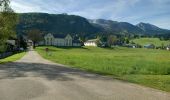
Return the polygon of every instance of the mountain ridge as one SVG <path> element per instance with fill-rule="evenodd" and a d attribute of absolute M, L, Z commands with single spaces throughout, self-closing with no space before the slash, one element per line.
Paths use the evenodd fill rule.
<path fill-rule="evenodd" d="M 127 29 L 131 27 L 132 28 L 134 28 L 131 30 L 135 30 L 136 29 L 135 33 L 150 34 L 159 34 L 170 33 L 170 30 L 166 29 L 160 28 L 158 26 L 148 23 L 141 22 L 136 25 L 130 24 L 132 23 L 125 22 L 121 22 L 109 20 L 101 19 L 92 19 L 94 20 L 89 19 L 89 22 L 93 24 L 97 24 L 106 29 L 108 28 L 108 27 L 112 29 L 114 28 L 121 27 L 122 29 L 124 28 L 126 31 L 129 31 L 133 33 L 134 32 L 130 30 L 126 30 Z M 116 26 L 113 24 L 117 24 Z M 125 27 L 128 26 L 130 27 Z M 136 28 L 138 27 L 139 29 Z"/>
<path fill-rule="evenodd" d="M 148 34 L 150 33 L 154 33 L 153 34 L 157 32 L 157 33 L 161 32 L 165 33 L 169 33 L 167 32 L 170 31 L 170 30 L 166 29 L 159 28 L 158 26 L 148 23 L 146 23 L 140 22 L 140 23 L 136 25 L 136 26 L 140 28 L 145 32 Z"/>
<path fill-rule="evenodd" d="M 74 34 L 78 34 L 83 36 L 92 37 L 97 35 L 98 34 L 120 34 L 124 33 L 133 34 L 143 34 L 147 35 L 162 34 L 166 33 L 165 34 L 169 33 L 170 35 L 170 30 L 160 28 L 154 25 L 148 23 L 144 23 L 142 22 L 136 25 L 126 22 L 121 22 L 109 20 L 102 19 L 98 19 L 92 20 L 94 19 L 89 19 L 79 16 L 75 15 L 59 14 L 38 13 L 37 13 L 19 13 L 19 22 L 17 26 L 17 33 L 20 34 L 25 34 L 29 31 L 27 30 L 33 29 L 35 28 L 40 30 L 44 33 L 52 33 L 56 34 L 58 33 L 67 34 L 69 33 Z"/>

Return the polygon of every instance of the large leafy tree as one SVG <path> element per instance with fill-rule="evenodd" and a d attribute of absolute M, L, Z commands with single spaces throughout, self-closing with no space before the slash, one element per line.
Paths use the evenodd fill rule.
<path fill-rule="evenodd" d="M 108 46 L 110 46 L 110 47 L 116 43 L 118 39 L 117 38 L 116 36 L 112 35 L 110 35 L 107 40 Z"/>
<path fill-rule="evenodd" d="M 15 37 L 16 35 L 16 28 L 17 20 L 18 18 L 16 13 L 10 8 L 9 3 L 10 5 L 10 0 L 0 0 L 0 42 L 1 40 L 0 45 L 0 52 L 4 51 L 5 49 L 5 44 L 8 38 L 11 37 Z"/>
<path fill-rule="evenodd" d="M 35 48 L 35 44 L 39 42 L 43 39 L 41 31 L 37 29 L 32 29 L 34 30 L 30 30 L 27 35 L 28 35 L 28 38 L 33 41 L 34 45 L 34 49 Z"/>

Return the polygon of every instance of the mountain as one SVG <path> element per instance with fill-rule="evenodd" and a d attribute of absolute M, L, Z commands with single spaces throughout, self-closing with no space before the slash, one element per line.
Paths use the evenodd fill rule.
<path fill-rule="evenodd" d="M 144 33 L 143 30 L 138 27 L 126 22 L 119 22 L 110 20 L 100 19 L 96 19 L 94 20 L 89 20 L 90 23 L 95 26 L 99 26 L 103 28 L 105 31 L 106 32 L 111 32 L 112 34 L 112 32 L 116 33 L 120 33 L 125 32 L 133 34 L 143 34 Z"/>
<path fill-rule="evenodd" d="M 106 33 L 107 32 L 113 32 L 120 33 L 125 32 L 133 34 L 143 34 L 148 35 L 163 34 L 167 34 L 169 33 L 170 35 L 170 30 L 160 28 L 154 25 L 147 23 L 142 23 L 142 22 L 136 25 L 131 24 L 126 22 L 120 22 L 109 20 L 101 19 L 97 19 L 93 20 L 89 19 L 89 21 L 92 25 L 100 27 L 104 29 Z"/>
<path fill-rule="evenodd" d="M 86 35 L 98 32 L 101 30 L 97 28 L 90 24 L 85 18 L 78 16 L 73 15 L 59 14 L 55 14 L 37 13 L 21 13 L 23 14 L 18 14 L 19 16 L 19 22 L 17 26 L 17 33 L 21 34 L 25 34 L 31 29 L 38 29 L 44 33 L 50 33 L 48 32 L 55 34 L 59 33 L 66 34 L 82 34 Z"/>
<path fill-rule="evenodd" d="M 61 34 L 68 34 L 68 33 L 72 35 L 78 34 L 82 36 L 89 37 L 93 37 L 99 34 L 142 34 L 149 35 L 160 34 L 164 34 L 164 33 L 169 35 L 170 34 L 170 30 L 162 29 L 156 26 L 150 24 L 144 23 L 140 23 L 136 25 L 131 24 L 126 22 L 120 22 L 109 20 L 101 19 L 97 19 L 91 20 L 93 19 L 87 19 L 83 17 L 74 15 L 60 14 L 56 14 L 38 13 L 20 13 L 22 14 L 18 14 L 19 18 L 19 22 L 17 26 L 17 33 L 20 34 L 24 34 L 28 33 L 29 30 L 34 29 L 38 29 L 44 33 Z"/>
<path fill-rule="evenodd" d="M 160 28 L 154 25 L 147 23 L 142 23 L 142 22 L 136 25 L 136 26 L 143 30 L 145 32 L 143 33 L 150 34 L 163 34 L 170 33 L 170 30 Z"/>

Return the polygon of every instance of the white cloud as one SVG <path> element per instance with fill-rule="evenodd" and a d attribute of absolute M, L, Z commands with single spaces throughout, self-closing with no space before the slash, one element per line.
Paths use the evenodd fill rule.
<path fill-rule="evenodd" d="M 20 13 L 29 12 L 41 11 L 40 7 L 36 6 L 33 4 L 24 2 L 24 1 L 19 0 L 15 0 L 14 2 L 14 0 L 11 2 L 11 6 L 15 11 Z M 16 2 L 17 1 L 19 2 Z"/>

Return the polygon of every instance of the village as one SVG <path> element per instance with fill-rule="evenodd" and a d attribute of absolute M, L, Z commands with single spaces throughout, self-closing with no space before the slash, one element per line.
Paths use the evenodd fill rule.
<path fill-rule="evenodd" d="M 84 41 L 80 40 L 80 38 L 78 37 L 73 38 L 70 34 L 65 34 L 67 35 L 61 34 L 53 34 L 49 33 L 45 35 L 44 36 L 42 40 L 35 43 L 32 40 L 27 38 L 26 38 L 21 41 L 20 39 L 20 42 L 22 42 L 24 43 L 20 43 L 19 44 L 19 39 L 10 39 L 6 41 L 9 52 L 12 51 L 19 50 L 23 51 L 30 47 L 30 46 L 34 46 L 34 43 L 36 47 L 37 46 L 48 46 L 65 47 L 77 47 L 86 46 L 101 47 L 105 48 L 110 47 L 115 47 L 117 46 L 131 48 L 140 48 L 155 49 L 170 50 L 170 43 L 167 45 L 162 44 L 159 46 L 154 45 L 156 44 L 150 43 L 142 45 L 138 44 L 137 44 L 132 41 L 127 43 L 123 41 L 123 42 L 118 41 L 118 39 L 110 38 L 110 40 L 104 41 L 103 41 L 99 38 L 91 39 Z M 25 46 L 23 45 L 18 45 L 20 44 L 24 44 L 25 42 Z M 130 41 L 129 39 L 128 41 Z"/>
<path fill-rule="evenodd" d="M 169 22 L 170 18 L 169 13 L 170 5 L 170 0 L 0 0 L 0 100 L 170 100 L 170 24 Z"/>

